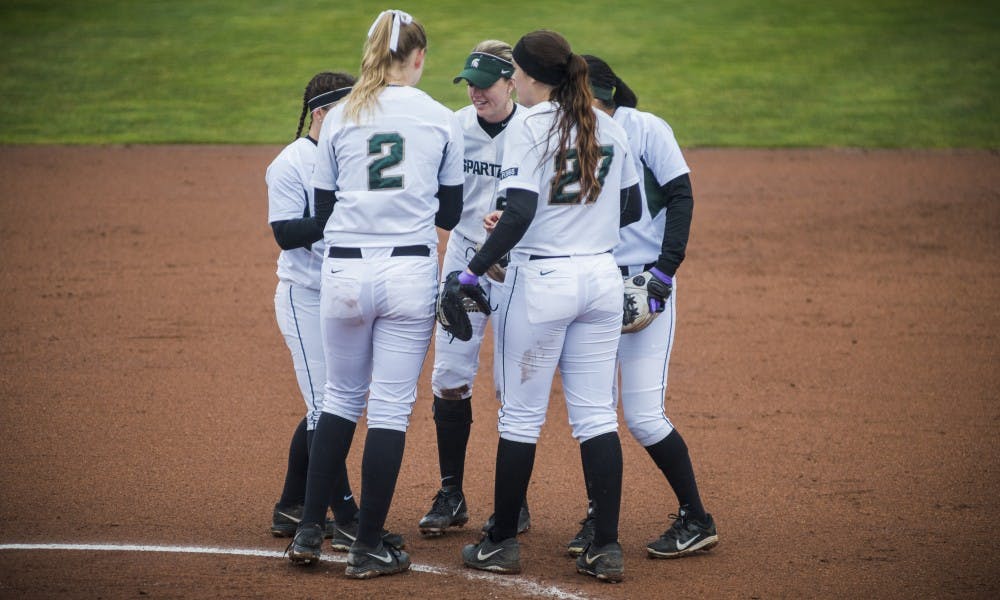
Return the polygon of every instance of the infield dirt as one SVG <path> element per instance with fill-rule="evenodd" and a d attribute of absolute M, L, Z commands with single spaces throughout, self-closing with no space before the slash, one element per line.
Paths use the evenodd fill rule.
<path fill-rule="evenodd" d="M 665 529 L 676 507 L 670 489 L 640 446 L 621 428 L 626 461 L 621 536 L 626 555 L 626 582 L 612 587 L 578 575 L 563 548 L 585 510 L 578 446 L 570 436 L 560 389 L 555 386 L 529 492 L 533 529 L 522 538 L 523 578 L 579 596 L 600 598 L 995 597 L 1000 593 L 1000 469 L 1000 341 L 1000 157 L 993 151 L 687 150 L 694 185 L 695 211 L 688 256 L 678 275 L 678 325 L 665 410 L 688 442 L 705 503 L 717 520 L 721 544 L 709 554 L 676 561 L 647 560 L 642 547 Z M 275 246 L 267 222 L 263 170 L 280 148 L 220 146 L 0 147 L 0 274 L 0 407 L 0 543 L 171 544 L 283 550 L 287 542 L 266 532 L 283 477 L 288 440 L 302 413 L 290 361 L 273 316 Z M 396 597 L 503 598 L 519 591 L 463 577 L 459 553 L 491 511 L 496 435 L 490 352 L 485 352 L 476 389 L 466 488 L 473 516 L 469 527 L 438 539 L 421 539 L 416 526 L 437 488 L 437 465 L 429 387 L 430 353 L 408 435 L 406 454 L 388 526 L 406 535 L 413 562 L 447 569 L 360 582 L 343 578 L 343 563 L 303 571 L 278 558 L 0 549 L 0 598 Z M 349 459 L 353 482 L 358 489 L 362 426 Z"/>

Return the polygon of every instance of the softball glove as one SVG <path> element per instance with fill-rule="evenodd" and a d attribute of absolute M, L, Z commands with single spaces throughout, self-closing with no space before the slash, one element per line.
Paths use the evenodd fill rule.
<path fill-rule="evenodd" d="M 436 312 L 437 319 L 446 332 L 462 341 L 469 341 L 472 336 L 472 325 L 467 313 L 477 311 L 489 315 L 491 310 L 487 297 L 476 276 L 453 270 L 446 278 L 438 297 Z"/>
<path fill-rule="evenodd" d="M 672 279 L 655 268 L 630 277 L 625 277 L 624 305 L 622 333 L 631 333 L 640 331 L 646 327 L 665 309 L 666 301 L 672 292 Z"/>

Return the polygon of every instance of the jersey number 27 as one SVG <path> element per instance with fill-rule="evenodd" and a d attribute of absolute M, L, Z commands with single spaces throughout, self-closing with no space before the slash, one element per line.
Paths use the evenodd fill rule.
<path fill-rule="evenodd" d="M 580 204 L 579 182 L 581 177 L 581 172 L 576 148 L 571 148 L 567 152 L 557 155 L 556 160 L 557 169 L 560 162 L 565 161 L 566 169 L 558 181 L 554 182 L 549 204 Z M 614 147 L 610 145 L 600 146 L 600 159 L 596 175 L 599 183 L 603 186 L 605 178 L 609 172 L 614 153 Z M 576 191 L 568 191 L 566 188 L 571 186 Z"/>

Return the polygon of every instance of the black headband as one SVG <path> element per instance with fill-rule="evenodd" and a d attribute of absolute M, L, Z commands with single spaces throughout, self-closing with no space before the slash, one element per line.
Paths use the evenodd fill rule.
<path fill-rule="evenodd" d="M 351 91 L 352 87 L 345 87 L 320 94 L 307 101 L 308 106 L 310 111 L 314 110 L 333 103 L 343 98 Z"/>
<path fill-rule="evenodd" d="M 558 86 L 567 78 L 568 66 L 569 61 L 572 56 L 571 52 L 568 54 L 564 63 L 559 65 L 547 66 L 543 65 L 526 49 L 522 38 L 518 41 L 513 50 L 513 58 L 520 68 L 529 76 L 543 83 L 554 86 Z"/>

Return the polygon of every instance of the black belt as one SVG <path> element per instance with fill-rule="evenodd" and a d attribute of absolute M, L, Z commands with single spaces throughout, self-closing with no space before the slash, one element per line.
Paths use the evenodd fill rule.
<path fill-rule="evenodd" d="M 399 246 L 392 249 L 391 256 L 417 256 L 426 257 L 430 256 L 430 248 L 425 245 L 412 245 L 410 246 Z M 363 258 L 362 249 L 355 247 L 344 247 L 330 246 L 328 253 L 329 258 Z"/>
<path fill-rule="evenodd" d="M 529 255 L 528 260 L 531 261 L 535 260 L 554 259 L 570 258 L 570 255 L 557 255 L 553 256 L 539 255 Z M 609 249 L 603 252 L 597 254 L 609 253 L 613 251 Z"/>
<path fill-rule="evenodd" d="M 630 275 L 628 266 L 619 266 L 621 274 L 625 277 L 629 277 Z M 656 263 L 649 263 L 643 266 L 643 271 L 648 271 L 655 266 Z"/>
<path fill-rule="evenodd" d="M 537 260 L 552 259 L 569 258 L 569 255 L 548 256 L 542 255 L 530 255 L 528 259 L 530 261 Z"/>

